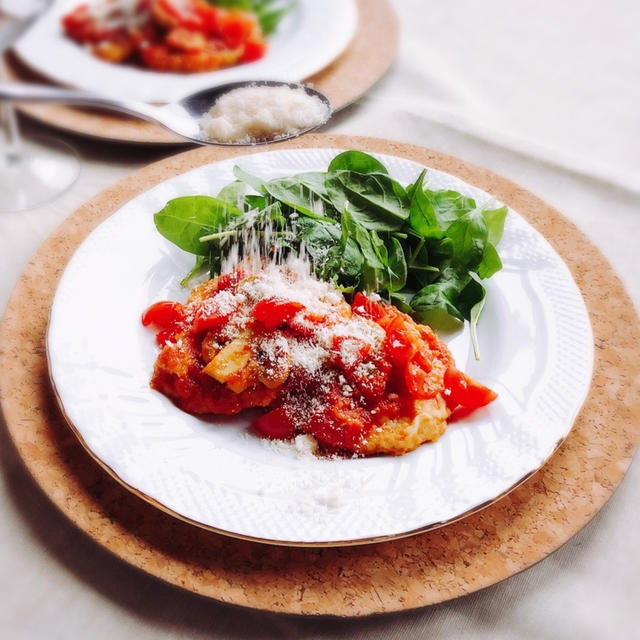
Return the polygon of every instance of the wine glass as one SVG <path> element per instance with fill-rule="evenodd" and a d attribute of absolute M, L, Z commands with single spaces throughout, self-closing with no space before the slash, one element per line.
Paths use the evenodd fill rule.
<path fill-rule="evenodd" d="M 52 139 L 41 139 L 38 146 L 27 146 L 21 136 L 15 111 L 10 103 L 0 103 L 0 122 L 2 131 L 0 137 L 0 212 L 10 212 L 31 209 L 51 201 L 58 197 L 74 183 L 79 173 L 79 162 L 76 154 L 65 142 Z M 9 47 L 51 3 L 50 0 L 0 0 L 0 82 L 7 82 L 7 75 L 3 55 Z"/>

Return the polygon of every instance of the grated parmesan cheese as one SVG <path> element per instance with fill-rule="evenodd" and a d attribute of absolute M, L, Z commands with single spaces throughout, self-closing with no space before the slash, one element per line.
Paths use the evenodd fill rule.
<path fill-rule="evenodd" d="M 221 96 L 201 119 L 200 124 L 203 137 L 210 141 L 227 143 L 251 144 L 266 139 L 277 139 L 295 135 L 324 123 L 330 114 L 327 105 L 318 97 L 310 94 L 301 88 L 292 88 L 288 86 L 250 86 L 235 89 Z"/>
<path fill-rule="evenodd" d="M 329 351 L 321 346 L 316 344 L 298 340 L 294 340 L 291 346 L 291 358 L 294 365 L 301 368 L 311 375 L 317 372 L 329 356 Z"/>
<path fill-rule="evenodd" d="M 145 8 L 143 4 L 138 0 L 107 0 L 102 2 L 98 2 L 87 5 L 87 11 L 90 17 L 97 21 L 104 30 L 116 30 L 125 28 L 131 30 L 137 29 L 149 19 L 150 12 L 149 8 Z"/>
<path fill-rule="evenodd" d="M 235 296 L 228 291 L 222 291 L 217 293 L 214 297 L 205 301 L 202 306 L 205 311 L 209 313 L 216 313 L 222 315 L 229 315 L 235 310 L 237 305 Z"/>
<path fill-rule="evenodd" d="M 230 316 L 226 323 L 218 329 L 218 338 L 225 344 L 243 335 L 250 320 L 251 309 L 262 299 L 273 297 L 302 304 L 303 309 L 292 319 L 292 323 L 307 330 L 309 338 L 279 333 L 262 335 L 252 340 L 252 348 L 259 358 L 268 375 L 275 375 L 280 368 L 287 369 L 291 367 L 314 377 L 320 390 L 326 388 L 328 393 L 330 378 L 324 379 L 329 373 L 322 369 L 335 351 L 335 337 L 341 337 L 340 356 L 346 365 L 356 365 L 363 342 L 368 345 L 372 354 L 384 347 L 385 332 L 379 325 L 363 317 L 352 315 L 341 293 L 330 284 L 313 277 L 309 272 L 309 264 L 292 257 L 283 265 L 262 264 L 260 270 L 241 281 L 234 291 L 226 290 L 218 292 L 211 298 L 194 304 L 203 306 L 207 312 Z M 308 414 L 310 398 L 303 393 L 298 400 L 300 415 Z M 352 390 L 343 379 L 340 384 L 346 395 L 351 395 Z M 326 320 L 320 324 L 307 317 L 309 313 Z M 194 315 L 190 304 L 187 308 L 189 316 Z"/>

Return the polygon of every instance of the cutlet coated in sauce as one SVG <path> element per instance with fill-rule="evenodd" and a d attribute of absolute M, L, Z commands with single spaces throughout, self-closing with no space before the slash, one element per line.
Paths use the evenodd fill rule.
<path fill-rule="evenodd" d="M 458 408 L 474 409 L 492 401 L 497 395 L 457 370 L 448 349 L 429 327 L 415 323 L 410 317 L 382 301 L 357 292 L 351 305 L 332 285 L 277 265 L 267 265 L 261 272 L 245 276 L 241 269 L 207 281 L 193 289 L 187 303 L 161 302 L 151 306 L 143 316 L 143 324 L 155 327 L 161 348 L 150 385 L 170 398 L 179 408 L 194 414 L 236 414 L 248 407 L 264 407 L 264 413 L 253 422 L 252 429 L 262 437 L 287 440 L 304 433 L 313 437 L 325 453 L 368 455 L 383 453 L 400 455 L 427 441 L 434 441 L 445 431 L 448 417 Z"/>

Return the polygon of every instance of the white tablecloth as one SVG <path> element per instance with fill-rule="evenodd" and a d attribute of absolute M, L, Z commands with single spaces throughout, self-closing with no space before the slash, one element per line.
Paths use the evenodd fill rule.
<path fill-rule="evenodd" d="M 326 130 L 391 138 L 439 149 L 505 175 L 551 203 L 582 228 L 607 257 L 624 280 L 637 308 L 640 304 L 640 281 L 637 254 L 640 220 L 640 4 L 631 0 L 560 2 L 549 0 L 446 1 L 394 0 L 403 29 L 400 51 L 390 71 L 368 95 L 336 117 Z M 11 447 L 5 429 L 0 429 L 2 463 L 0 477 L 0 638 L 353 638 L 529 638 L 625 639 L 640 636 L 635 618 L 640 596 L 640 469 L 637 460 L 614 496 L 593 521 L 551 557 L 503 583 L 462 599 L 412 612 L 355 620 L 307 619 L 265 614 L 221 605 L 159 583 L 113 558 L 85 537 L 55 510 L 28 476 Z M 65 216 L 97 192 L 138 167 L 166 155 L 167 151 L 128 148 L 74 139 L 84 164 L 78 182 L 60 200 L 32 212 L 0 215 L 0 310 L 4 307 L 14 283 L 35 249 Z M 40 126 L 25 125 L 28 137 L 45 132 Z"/>

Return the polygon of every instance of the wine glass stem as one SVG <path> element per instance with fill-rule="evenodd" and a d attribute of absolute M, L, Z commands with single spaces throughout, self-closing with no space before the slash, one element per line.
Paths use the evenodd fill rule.
<path fill-rule="evenodd" d="M 16 116 L 15 110 L 11 105 L 5 104 L 3 107 L 4 115 L 3 119 L 5 132 L 5 137 L 7 141 L 6 154 L 8 162 L 11 164 L 18 161 L 20 157 L 21 143 L 21 139 Z"/>
<path fill-rule="evenodd" d="M 7 102 L 1 105 L 2 109 L 1 117 L 3 132 L 6 144 L 5 159 L 8 164 L 19 163 L 21 147 L 21 137 L 15 109 L 11 103 Z M 5 61 L 0 58 L 0 81 L 7 81 L 7 77 Z"/>

